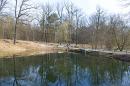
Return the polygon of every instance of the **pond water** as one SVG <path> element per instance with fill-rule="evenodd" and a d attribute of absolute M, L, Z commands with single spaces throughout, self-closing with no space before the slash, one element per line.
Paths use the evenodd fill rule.
<path fill-rule="evenodd" d="M 91 56 L 87 55 L 85 56 L 80 54 L 68 53 L 52 53 L 54 54 L 38 55 L 34 56 L 20 57 L 16 58 L 16 56 L 14 56 L 11 58 L 4 58 L 0 59 L 0 86 L 130 86 L 130 63 L 123 62 L 118 60 L 107 58 L 100 56 Z"/>

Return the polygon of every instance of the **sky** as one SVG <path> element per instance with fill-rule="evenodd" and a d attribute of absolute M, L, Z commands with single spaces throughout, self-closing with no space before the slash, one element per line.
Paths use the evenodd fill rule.
<path fill-rule="evenodd" d="M 90 15 L 94 13 L 96 11 L 96 7 L 100 7 L 101 8 L 106 12 L 112 14 L 124 14 L 128 13 L 128 11 L 129 9 L 124 6 L 123 5 L 124 2 L 120 0 L 33 0 L 33 3 L 41 4 L 45 3 L 49 3 L 54 4 L 58 2 L 60 3 L 70 1 L 74 3 L 75 5 L 76 6 L 82 9 L 84 13 L 85 11 L 86 15 Z"/>
<path fill-rule="evenodd" d="M 126 19 L 130 18 L 130 16 L 128 15 L 130 12 L 130 6 L 126 7 L 125 5 L 124 7 L 124 3 L 126 3 L 126 1 L 129 1 L 130 3 L 130 0 L 30 0 L 31 1 L 30 3 L 34 5 L 39 6 L 39 5 L 41 6 L 47 3 L 51 4 L 52 5 L 56 5 L 56 3 L 61 3 L 63 4 L 65 2 L 71 2 L 78 8 L 82 9 L 82 13 L 86 13 L 83 15 L 87 15 L 85 16 L 89 17 L 96 12 L 96 8 L 99 7 L 102 9 L 103 9 L 104 13 L 108 14 L 106 15 L 113 14 L 119 14 L 124 16 L 124 19 Z M 9 11 L 11 10 L 13 10 L 15 2 L 14 1 L 16 0 L 12 0 L 9 7 L 10 8 Z M 31 12 L 34 14 L 31 14 L 35 16 L 33 17 L 38 17 L 38 13 L 42 12 L 40 11 L 42 10 L 38 10 Z M 12 13 L 10 14 L 15 14 L 13 13 Z M 17 0 L 19 1 L 21 0 Z M 12 12 L 14 11 L 10 11 Z"/>

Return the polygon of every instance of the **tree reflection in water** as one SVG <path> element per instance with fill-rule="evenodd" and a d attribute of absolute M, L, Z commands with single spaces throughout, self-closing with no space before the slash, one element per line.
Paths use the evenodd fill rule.
<path fill-rule="evenodd" d="M 16 69 L 15 64 L 16 66 L 15 59 L 15 55 L 13 55 L 13 66 L 14 78 L 13 86 L 21 86 L 18 81 L 17 78 L 16 74 L 16 70 L 15 67 Z"/>
<path fill-rule="evenodd" d="M 130 72 L 129 63 L 124 62 L 99 56 L 91 56 L 87 55 L 85 56 L 79 54 L 69 53 L 52 53 L 54 54 L 39 55 L 35 56 L 23 57 L 16 58 L 15 54 L 12 59 L 10 58 L 6 58 L 0 59 L 0 86 L 113 86 L 129 86 L 130 84 Z"/>

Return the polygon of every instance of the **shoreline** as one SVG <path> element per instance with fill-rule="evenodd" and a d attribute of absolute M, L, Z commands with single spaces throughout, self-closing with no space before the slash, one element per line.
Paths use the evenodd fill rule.
<path fill-rule="evenodd" d="M 17 41 L 16 45 L 14 45 L 12 40 L 6 39 L 0 39 L 0 58 L 10 58 L 14 55 L 19 56 L 25 56 L 36 55 L 40 54 L 55 53 L 60 51 L 61 53 L 61 51 L 63 52 L 68 48 L 66 47 L 58 45 L 60 44 L 52 43 L 46 43 L 33 41 L 29 41 L 17 40 Z M 117 52 L 104 50 L 101 49 L 97 50 L 86 48 L 75 48 L 71 47 L 69 50 L 69 52 L 81 53 L 82 54 L 95 55 L 106 56 L 104 57 L 112 58 L 124 61 L 130 62 L 130 52 L 128 51 L 129 52 L 123 51 L 122 52 L 116 51 Z"/>
<path fill-rule="evenodd" d="M 121 52 L 118 51 L 114 52 L 115 51 L 110 51 L 100 50 L 86 49 L 77 48 L 74 48 L 70 49 L 70 52 L 80 53 L 86 55 L 86 54 L 91 55 L 103 56 L 108 58 L 112 58 L 123 61 L 128 62 L 130 62 L 130 52 L 121 51 L 123 52 L 119 51 Z"/>
<path fill-rule="evenodd" d="M 17 40 L 16 45 L 14 45 L 12 40 L 6 39 L 0 39 L 0 58 L 7 57 L 15 55 L 23 56 L 24 55 L 32 55 L 40 53 L 43 54 L 57 52 L 58 50 L 55 45 L 49 44 L 48 42 L 48 44 L 40 42 L 37 42 L 33 41 L 35 42 L 29 41 L 27 41 Z"/>

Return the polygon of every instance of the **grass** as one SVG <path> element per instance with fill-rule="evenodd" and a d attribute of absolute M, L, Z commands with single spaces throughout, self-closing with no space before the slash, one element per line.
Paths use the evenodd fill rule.
<path fill-rule="evenodd" d="M 0 39 L 0 57 L 7 56 L 11 56 L 15 54 L 16 55 L 26 55 L 42 52 L 42 53 L 53 52 L 54 50 L 54 46 L 52 45 L 48 45 L 44 43 L 37 42 L 27 41 L 17 40 L 17 41 L 16 45 L 14 45 L 12 40 L 4 39 Z"/>

